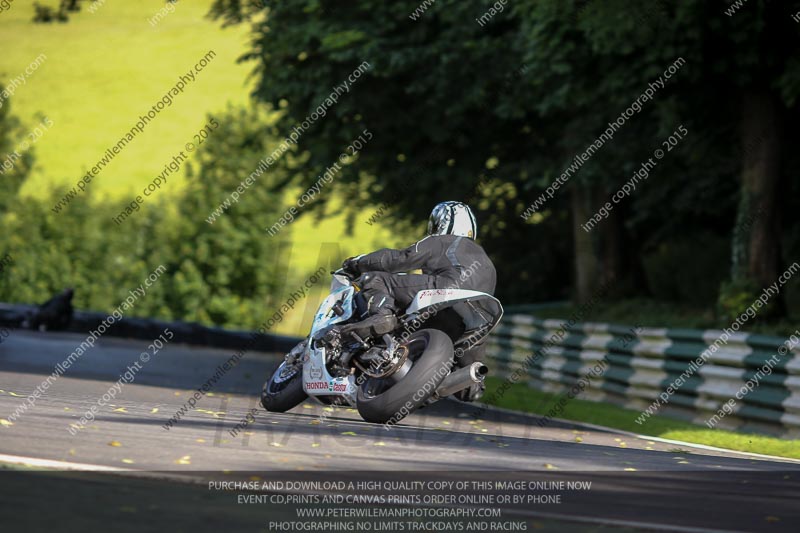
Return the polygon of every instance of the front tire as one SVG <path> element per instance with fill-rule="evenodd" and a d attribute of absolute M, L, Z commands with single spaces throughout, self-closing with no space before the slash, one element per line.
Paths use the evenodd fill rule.
<path fill-rule="evenodd" d="M 449 336 L 439 330 L 426 329 L 413 333 L 404 344 L 409 350 L 408 358 L 413 364 L 409 371 L 398 381 L 394 381 L 391 376 L 381 379 L 369 378 L 359 387 L 357 395 L 357 409 L 364 420 L 373 423 L 394 424 L 424 404 L 449 373 L 452 366 L 453 354 L 453 345 Z"/>
<path fill-rule="evenodd" d="M 266 381 L 262 389 L 261 400 L 262 405 L 267 411 L 274 412 L 285 412 L 290 410 L 295 407 L 308 397 L 303 389 L 302 370 L 302 365 L 299 363 L 289 367 L 284 360 L 273 373 L 269 380 Z"/>

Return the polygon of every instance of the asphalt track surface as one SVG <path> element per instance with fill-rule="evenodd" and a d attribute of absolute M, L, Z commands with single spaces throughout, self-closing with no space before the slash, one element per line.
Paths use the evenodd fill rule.
<path fill-rule="evenodd" d="M 125 385 L 92 422 L 72 436 L 68 430 L 109 389 L 150 343 L 105 337 L 86 353 L 17 421 L 0 426 L 0 504 L 2 516 L 26 530 L 91 531 L 100 524 L 117 531 L 268 531 L 266 508 L 237 504 L 235 494 L 209 490 L 207 481 L 213 479 L 387 479 L 480 479 L 593 480 L 592 490 L 563 493 L 563 501 L 552 505 L 504 505 L 504 516 L 527 521 L 527 530 L 577 531 L 648 530 L 703 531 L 800 531 L 800 464 L 637 437 L 630 434 L 560 422 L 539 427 L 539 418 L 490 409 L 475 414 L 478 407 L 448 400 L 414 413 L 392 430 L 363 422 L 354 409 L 327 409 L 309 401 L 286 414 L 265 413 L 257 401 L 262 382 L 280 360 L 276 354 L 249 353 L 169 431 L 163 426 L 233 352 L 171 343 L 145 363 L 133 382 Z M 81 335 L 14 331 L 0 345 L 0 420 L 7 418 L 85 337 Z M 235 436 L 229 432 L 250 413 L 255 411 L 255 422 Z M 280 508 L 270 507 L 269 517 L 280 515 Z"/>

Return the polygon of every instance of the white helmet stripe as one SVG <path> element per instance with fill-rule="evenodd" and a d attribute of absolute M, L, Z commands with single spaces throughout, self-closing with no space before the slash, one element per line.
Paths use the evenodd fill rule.
<path fill-rule="evenodd" d="M 474 239 L 477 234 L 477 223 L 474 214 L 467 204 L 455 201 L 447 201 L 439 204 L 433 209 L 428 226 L 428 231 L 429 235 L 455 235 Z"/>

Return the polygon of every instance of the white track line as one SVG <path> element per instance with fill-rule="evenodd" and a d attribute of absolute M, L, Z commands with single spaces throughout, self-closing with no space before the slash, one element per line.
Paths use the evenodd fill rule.
<path fill-rule="evenodd" d="M 137 477 L 161 479 L 192 484 L 203 484 L 204 480 L 197 477 L 182 475 L 171 475 L 165 472 L 156 474 L 127 468 L 112 467 L 82 463 L 77 463 L 20 456 L 0 454 L 0 463 L 15 464 L 38 468 L 54 468 L 64 470 L 88 472 L 103 472 L 137 476 Z M 640 528 L 658 531 L 674 531 L 684 533 L 737 533 L 733 531 L 671 525 L 647 522 L 608 519 L 600 517 L 583 517 L 553 513 L 529 511 L 514 509 L 506 509 L 507 514 L 520 515 L 534 518 L 553 519 L 570 522 L 599 524 L 611 526 Z M 300 491 L 300 493 L 315 493 L 312 491 Z"/>
<path fill-rule="evenodd" d="M 0 454 L 0 463 L 16 464 L 21 465 L 38 468 L 52 468 L 75 471 L 94 472 L 138 472 L 130 468 L 111 467 L 98 465 L 51 460 L 29 457 Z"/>
<path fill-rule="evenodd" d="M 557 418 L 550 419 L 566 425 L 571 425 L 614 434 L 646 440 L 722 453 L 739 455 L 755 459 L 789 463 L 800 465 L 800 459 L 798 459 L 747 452 L 718 447 L 639 434 L 627 431 L 589 423 Z M 422 426 L 406 423 L 399 423 L 389 429 L 390 433 L 393 429 L 414 431 L 423 430 L 431 431 L 436 430 L 466 434 L 462 431 L 457 431 L 453 428 L 448 429 Z M 520 416 L 542 418 L 534 413 L 523 412 L 489 405 L 486 410 Z M 357 419 L 349 419 L 339 415 L 336 422 L 344 422 L 367 427 L 373 427 L 376 425 Z M 302 414 L 302 412 L 293 413 L 289 412 L 285 414 Z M 564 442 L 559 439 L 553 442 Z"/>
<path fill-rule="evenodd" d="M 589 423 L 557 418 L 552 418 L 551 420 L 567 425 L 580 426 L 585 428 L 617 434 L 640 439 L 678 445 L 711 451 L 741 455 L 757 459 L 798 464 L 800 464 L 800 459 L 798 459 L 747 452 L 712 446 L 644 435 L 623 430 Z M 541 418 L 541 415 L 488 405 L 486 411 L 495 411 L 512 415 L 521 416 L 536 417 Z"/>

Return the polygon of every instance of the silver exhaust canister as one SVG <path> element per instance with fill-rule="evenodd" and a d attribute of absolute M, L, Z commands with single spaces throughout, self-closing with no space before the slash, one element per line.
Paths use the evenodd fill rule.
<path fill-rule="evenodd" d="M 476 383 L 482 382 L 488 371 L 488 367 L 484 364 L 480 362 L 473 362 L 470 366 L 461 368 L 448 374 L 436 390 L 435 394 L 441 399 L 469 387 Z"/>

